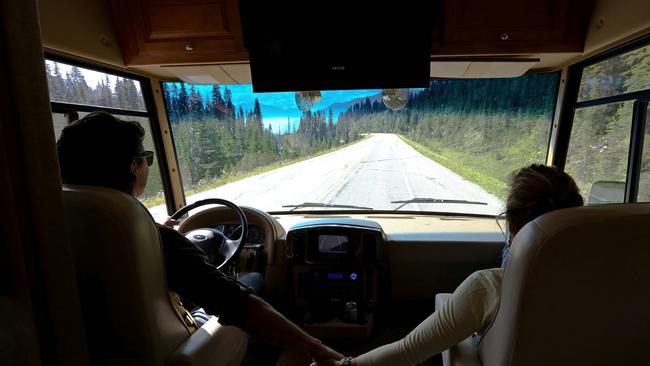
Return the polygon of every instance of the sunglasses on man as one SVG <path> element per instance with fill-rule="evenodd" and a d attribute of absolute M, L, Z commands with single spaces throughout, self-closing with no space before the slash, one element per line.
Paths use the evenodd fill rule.
<path fill-rule="evenodd" d="M 144 152 L 139 154 L 134 157 L 138 158 L 142 158 L 146 159 L 146 162 L 148 166 L 151 166 L 153 163 L 154 156 L 154 152 L 152 151 L 146 151 Z"/>

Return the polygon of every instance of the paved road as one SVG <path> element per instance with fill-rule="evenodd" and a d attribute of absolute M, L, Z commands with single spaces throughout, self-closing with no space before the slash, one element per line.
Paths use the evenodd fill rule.
<path fill-rule="evenodd" d="M 204 198 L 216 197 L 231 200 L 237 204 L 255 207 L 267 211 L 290 210 L 282 205 L 310 202 L 363 206 L 383 210 L 391 210 L 400 206 L 392 201 L 423 197 L 446 199 L 458 199 L 484 202 L 488 205 L 442 204 L 408 204 L 402 210 L 415 210 L 491 214 L 498 214 L 502 209 L 503 204 L 499 199 L 444 167 L 420 154 L 394 134 L 374 134 L 370 138 L 340 150 L 245 179 L 188 197 L 188 204 Z M 163 205 L 151 209 L 155 219 L 160 222 L 167 216 Z"/>

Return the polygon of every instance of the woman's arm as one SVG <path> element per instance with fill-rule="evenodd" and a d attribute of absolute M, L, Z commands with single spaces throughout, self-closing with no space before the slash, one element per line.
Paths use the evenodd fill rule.
<path fill-rule="evenodd" d="M 468 277 L 454 292 L 446 304 L 427 318 L 404 338 L 400 340 L 375 349 L 352 360 L 352 365 L 359 366 L 371 365 L 376 366 L 388 365 L 392 366 L 417 364 L 455 345 L 475 332 L 484 331 L 489 325 L 496 314 L 498 307 L 500 288 L 501 270 L 489 270 L 476 272 Z"/>
<path fill-rule="evenodd" d="M 317 339 L 308 334 L 286 318 L 263 300 L 250 294 L 248 301 L 246 318 L 242 328 L 247 332 L 263 342 L 269 343 L 306 352 L 317 362 L 332 359 L 341 359 L 343 356 L 339 353 L 324 345 Z"/>

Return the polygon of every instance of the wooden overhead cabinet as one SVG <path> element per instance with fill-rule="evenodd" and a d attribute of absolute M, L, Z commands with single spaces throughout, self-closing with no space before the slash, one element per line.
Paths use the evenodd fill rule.
<path fill-rule="evenodd" d="M 432 49 L 432 55 L 502 55 L 568 52 L 582 52 L 592 3 L 592 0 L 427 0 L 435 3 L 433 16 L 435 20 Z M 124 59 L 126 65 L 207 64 L 248 61 L 248 54 L 244 48 L 238 0 L 111 0 L 115 23 Z"/>
<path fill-rule="evenodd" d="M 485 54 L 489 55 L 564 52 L 582 52 L 591 8 L 591 0 L 438 0 L 435 13 L 437 21 L 434 31 L 432 55 L 460 55 Z"/>
<path fill-rule="evenodd" d="M 120 42 L 125 64 L 128 66 L 145 65 L 232 62 L 248 61 L 248 55 L 244 47 L 238 4 L 238 0 L 197 0 L 193 1 L 173 0 L 111 0 L 115 24 Z"/>

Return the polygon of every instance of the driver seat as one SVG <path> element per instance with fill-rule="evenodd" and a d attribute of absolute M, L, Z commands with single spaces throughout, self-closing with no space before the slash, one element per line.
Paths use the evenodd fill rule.
<path fill-rule="evenodd" d="M 166 285 L 163 256 L 158 230 L 152 217 L 143 205 L 131 196 L 115 190 L 99 187 L 64 185 L 63 190 L 64 207 L 68 233 L 72 248 L 90 357 L 95 365 L 234 365 L 240 363 L 246 351 L 247 335 L 238 328 L 220 325 L 214 317 L 194 332 L 181 320 L 170 299 Z"/>

